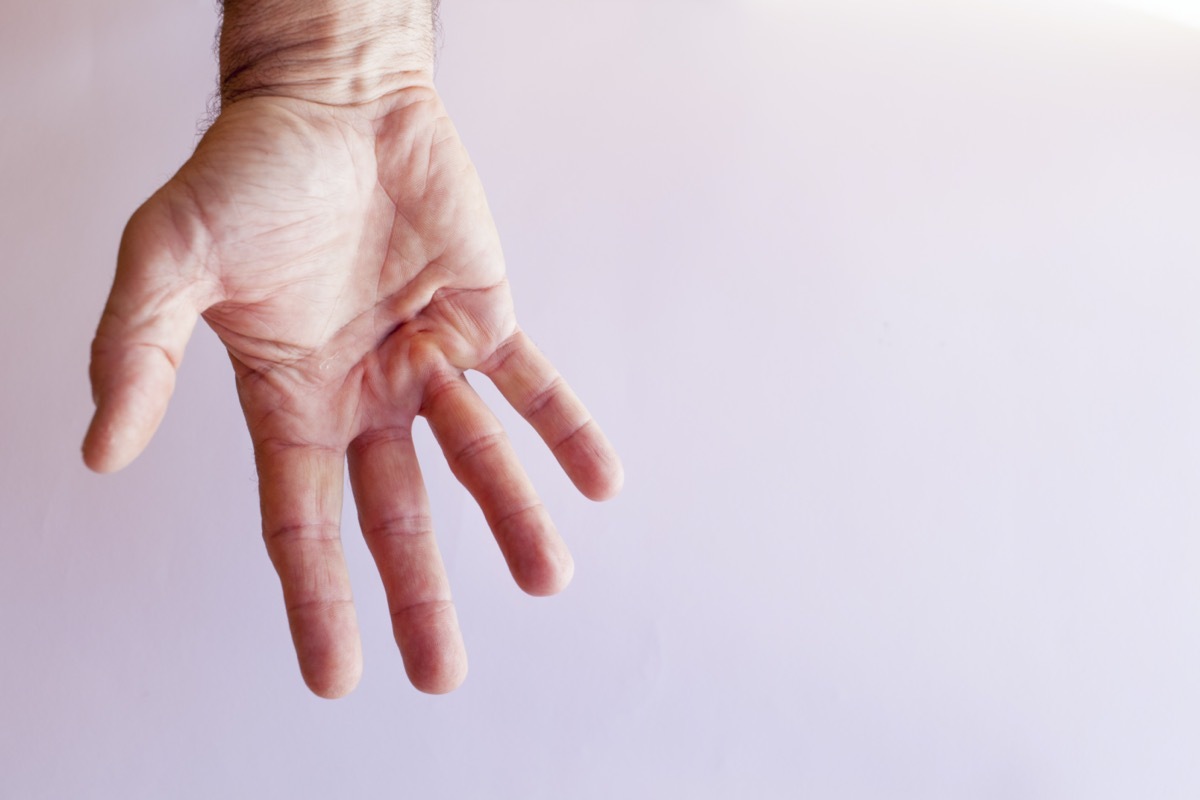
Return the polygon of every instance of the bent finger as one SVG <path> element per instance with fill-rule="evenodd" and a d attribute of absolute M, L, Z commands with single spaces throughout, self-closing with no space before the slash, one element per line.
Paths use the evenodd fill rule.
<path fill-rule="evenodd" d="M 613 447 L 583 404 L 550 362 L 522 331 L 518 331 L 501 346 L 490 362 L 481 369 L 493 382 L 507 400 L 536 430 L 577 488 L 587 497 L 594 500 L 608 499 L 618 493 L 623 482 L 623 467 Z"/>
<path fill-rule="evenodd" d="M 523 590 L 534 595 L 555 594 L 569 583 L 574 569 L 571 557 L 519 461 L 499 422 L 462 376 L 446 374 L 436 378 L 427 393 L 422 413 L 428 420 L 454 474 L 477 501 L 499 545 L 514 578 Z"/>
<path fill-rule="evenodd" d="M 410 681 L 418 690 L 437 694 L 451 691 L 461 684 L 467 672 L 467 658 L 444 567 L 433 533 L 428 500 L 409 427 L 368 432 L 352 443 L 349 452 L 350 479 L 356 499 L 361 529 L 379 570 L 388 601 L 396 642 L 400 649 Z"/>
<path fill-rule="evenodd" d="M 347 568 L 344 559 L 339 532 L 345 455 L 339 449 L 275 441 L 256 441 L 255 452 L 259 476 L 264 539 L 269 556 L 279 576 L 294 644 L 303 678 L 311 690 L 321 697 L 334 698 L 348 694 L 357 684 L 361 674 L 361 647 Z"/>

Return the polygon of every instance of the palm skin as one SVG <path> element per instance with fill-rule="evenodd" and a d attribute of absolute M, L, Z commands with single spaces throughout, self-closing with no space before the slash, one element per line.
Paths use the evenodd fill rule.
<path fill-rule="evenodd" d="M 362 529 L 382 576 L 409 679 L 425 692 L 449 691 L 465 676 L 465 655 L 410 434 L 415 416 L 426 417 L 455 474 L 476 498 L 519 585 L 533 595 L 553 594 L 569 582 L 573 563 L 495 418 L 462 377 L 468 368 L 484 372 L 543 437 L 577 487 L 594 500 L 614 495 L 621 483 L 621 465 L 594 420 L 516 324 L 497 234 L 475 171 L 432 87 L 413 87 L 364 106 L 338 107 L 282 98 L 246 98 L 225 110 L 180 172 L 133 216 L 123 239 L 116 280 L 93 346 L 92 377 L 98 408 L 83 449 L 88 465 L 102 472 L 122 467 L 143 449 L 163 416 L 183 349 L 199 314 L 219 334 L 231 357 L 259 471 L 264 539 L 280 578 L 302 673 L 314 693 L 335 698 L 352 690 L 362 669 L 357 627 L 338 531 L 344 465 L 348 462 Z"/>

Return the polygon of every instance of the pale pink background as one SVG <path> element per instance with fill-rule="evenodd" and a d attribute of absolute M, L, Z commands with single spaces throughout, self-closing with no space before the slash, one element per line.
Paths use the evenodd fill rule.
<path fill-rule="evenodd" d="M 454 696 L 430 699 L 409 688 L 395 652 L 380 585 L 347 507 L 345 535 L 364 636 L 366 676 L 347 701 L 314 699 L 298 678 L 276 580 L 260 543 L 250 451 L 222 350 L 206 330 L 192 342 L 168 419 L 146 455 L 118 477 L 88 475 L 76 452 L 90 410 L 85 361 L 125 217 L 188 155 L 212 85 L 213 0 L 6 1 L 0 14 L 0 245 L 6 267 L 0 314 L 0 798 L 1197 798 L 1200 782 L 1200 31 L 1086 1 L 751 0 L 446 0 L 440 86 L 486 182 L 505 242 L 523 322 L 590 404 L 627 460 L 627 491 L 599 507 L 577 497 L 533 435 L 505 411 L 518 447 L 577 556 L 577 581 L 561 598 L 534 601 L 514 588 L 481 519 L 421 429 L 426 475 L 471 657 L 471 677 Z"/>

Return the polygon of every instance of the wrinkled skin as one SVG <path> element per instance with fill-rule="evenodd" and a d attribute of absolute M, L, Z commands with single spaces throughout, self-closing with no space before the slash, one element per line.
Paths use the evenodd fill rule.
<path fill-rule="evenodd" d="M 433 88 L 412 86 L 365 106 L 341 107 L 261 96 L 237 102 L 222 113 L 185 166 L 132 217 L 122 241 L 116 279 L 94 343 L 91 375 L 98 408 L 83 447 L 86 463 L 102 473 L 123 467 L 145 447 L 165 411 L 186 342 L 201 315 L 228 348 L 259 471 L 264 540 L 280 578 L 303 677 L 318 695 L 337 698 L 354 688 L 362 669 L 358 630 L 338 532 L 344 465 L 348 463 L 363 532 L 380 570 L 407 672 L 415 687 L 430 692 L 450 691 L 465 677 L 466 658 L 410 433 L 416 415 L 426 417 L 452 469 L 479 503 L 518 584 L 531 595 L 553 594 L 570 582 L 572 560 L 496 420 L 464 378 L 465 369 L 482 371 L 540 434 L 578 488 L 593 500 L 615 495 L 623 477 L 617 456 L 581 403 L 517 326 L 497 234 L 479 180 Z"/>

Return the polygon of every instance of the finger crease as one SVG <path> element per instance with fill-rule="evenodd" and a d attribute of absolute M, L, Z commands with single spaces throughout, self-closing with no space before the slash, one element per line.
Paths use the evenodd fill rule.
<path fill-rule="evenodd" d="M 412 441 L 411 430 L 397 427 L 364 433 L 359 436 L 356 442 L 359 449 L 367 449 L 382 445 L 391 445 L 399 443 L 407 443 Z"/>
<path fill-rule="evenodd" d="M 573 439 L 581 433 L 593 423 L 593 419 L 589 418 L 575 428 L 551 447 L 551 451 L 555 453 Z"/>
<path fill-rule="evenodd" d="M 472 460 L 488 451 L 497 448 L 505 438 L 504 433 L 497 431 L 480 436 L 455 452 L 452 461 L 457 462 Z"/>
<path fill-rule="evenodd" d="M 519 338 L 522 332 L 518 330 L 497 347 L 492 357 L 493 363 L 486 363 L 480 367 L 480 371 L 486 374 L 500 373 L 519 350 Z"/>
<path fill-rule="evenodd" d="M 436 385 L 431 386 L 426 390 L 422 410 L 422 414 L 427 409 L 435 405 L 440 398 L 445 394 L 459 387 L 460 377 L 445 375 Z"/>
<path fill-rule="evenodd" d="M 317 522 L 315 523 L 300 523 L 277 526 L 269 530 L 264 531 L 264 539 L 268 542 L 277 542 L 281 540 L 308 541 L 318 542 L 331 541 L 338 541 L 340 537 L 339 527 L 337 523 L 329 522 Z M 305 532 L 312 532 L 314 535 L 305 535 Z"/>
<path fill-rule="evenodd" d="M 507 513 L 492 523 L 491 527 L 494 529 L 499 529 L 507 526 L 519 517 L 535 511 L 544 510 L 543 504 L 538 500 L 528 505 L 517 510 Z"/>
<path fill-rule="evenodd" d="M 256 452 L 266 455 L 274 456 L 290 451 L 299 450 L 342 457 L 343 453 L 341 449 L 336 446 L 309 442 L 293 442 L 273 437 L 260 440 L 255 445 Z M 277 408 L 270 413 L 281 410 Z"/>
<path fill-rule="evenodd" d="M 354 605 L 352 598 L 315 598 L 310 600 L 297 601 L 289 603 L 286 610 L 290 614 L 314 611 L 330 611 Z"/>
<path fill-rule="evenodd" d="M 390 613 L 393 620 L 407 622 L 414 616 L 421 616 L 427 618 L 444 614 L 453 609 L 453 602 L 447 599 L 434 599 L 411 602 L 394 609 Z"/>
<path fill-rule="evenodd" d="M 409 537 L 433 534 L 432 519 L 428 514 L 414 514 L 387 518 L 371 525 L 364 532 L 364 536 L 371 538 L 378 538 Z"/>
<path fill-rule="evenodd" d="M 564 382 L 561 375 L 555 375 L 549 382 L 546 387 L 536 394 L 527 405 L 524 416 L 530 419 L 537 415 L 549 405 L 556 397 Z"/>
<path fill-rule="evenodd" d="M 141 349 L 148 349 L 157 352 L 162 355 L 167 362 L 176 372 L 180 366 L 180 359 L 161 344 L 150 342 L 135 343 L 134 347 Z"/>

